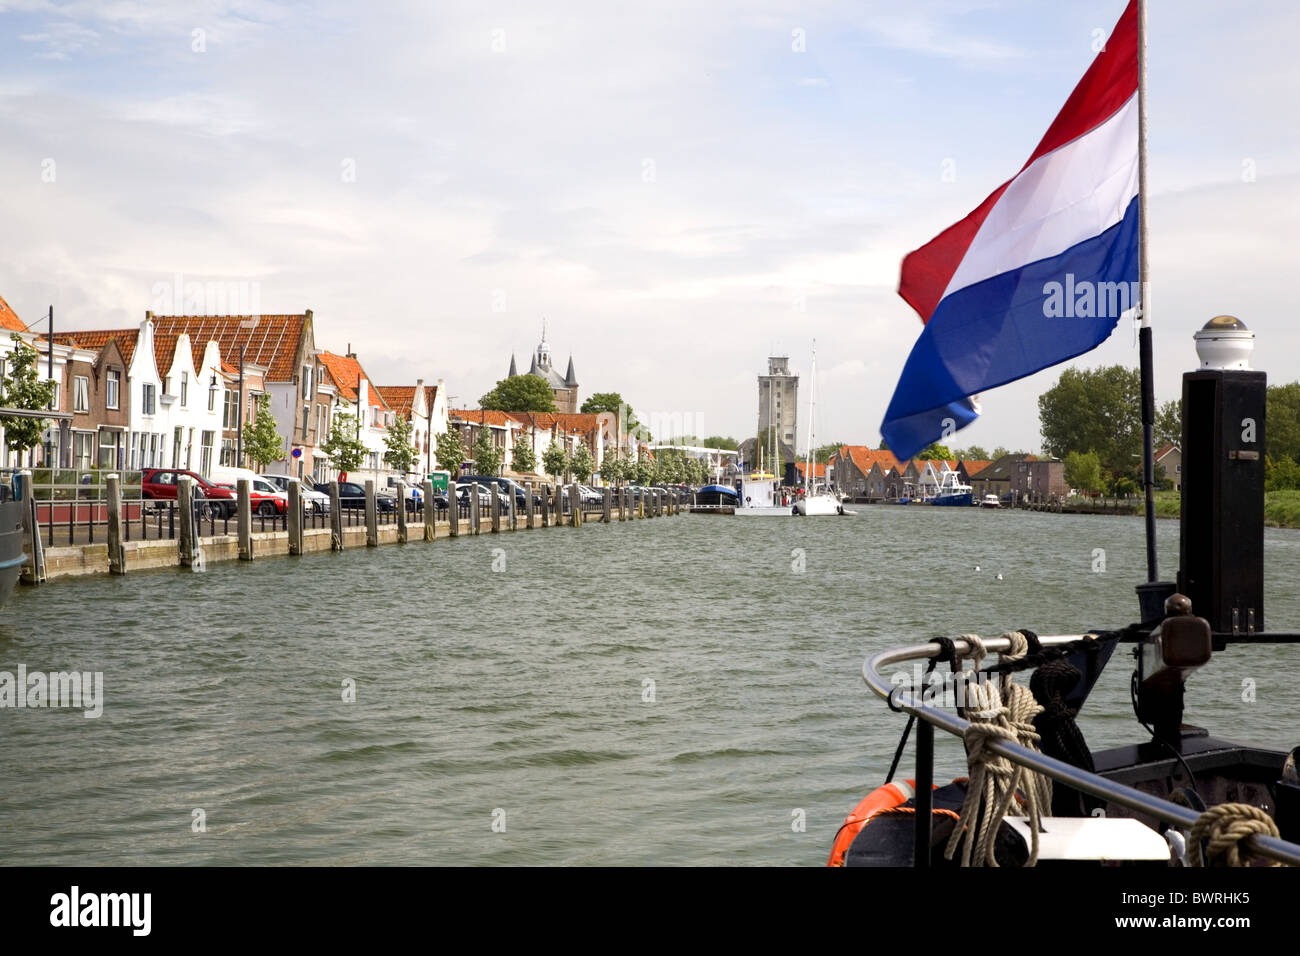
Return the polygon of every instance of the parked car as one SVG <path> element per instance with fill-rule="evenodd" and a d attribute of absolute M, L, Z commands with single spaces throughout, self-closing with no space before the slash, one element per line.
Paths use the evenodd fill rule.
<path fill-rule="evenodd" d="M 259 478 L 250 479 L 250 499 L 251 509 L 254 514 L 267 517 L 281 515 L 287 511 L 287 495 L 266 480 Z M 230 489 L 238 497 L 236 484 L 224 484 L 217 486 Z"/>
<path fill-rule="evenodd" d="M 365 486 L 351 481 L 339 482 L 339 489 L 340 507 L 345 508 L 365 509 Z M 376 507 L 379 512 L 395 512 L 397 508 L 397 500 L 395 495 L 389 494 L 383 490 L 377 489 L 376 494 Z"/>
<path fill-rule="evenodd" d="M 513 493 L 515 497 L 517 512 L 523 512 L 527 505 L 527 490 L 521 485 L 512 479 L 499 476 L 482 476 L 468 475 L 462 477 L 462 483 L 474 482 L 484 485 L 495 483 L 498 487 L 500 495 L 507 496 Z M 541 496 L 534 492 L 534 507 L 541 507 Z"/>
<path fill-rule="evenodd" d="M 180 469 L 143 469 L 141 473 L 142 497 L 146 499 L 163 500 L 177 500 L 177 478 L 182 475 L 191 476 L 202 491 L 212 514 L 217 517 L 229 517 L 234 515 L 237 506 L 236 495 L 231 491 L 215 484 L 193 471 Z"/>
<path fill-rule="evenodd" d="M 317 490 L 304 479 L 301 483 L 301 489 L 304 511 L 311 511 L 321 514 L 329 514 L 330 495 Z M 277 475 L 265 474 L 257 476 L 260 480 L 265 481 L 287 496 L 290 478 L 284 475 Z"/>

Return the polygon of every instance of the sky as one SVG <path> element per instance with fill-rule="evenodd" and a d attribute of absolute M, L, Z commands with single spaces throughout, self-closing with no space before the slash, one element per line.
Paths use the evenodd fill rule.
<path fill-rule="evenodd" d="M 313 310 L 318 347 L 356 351 L 372 379 L 387 385 L 444 379 L 455 406 L 471 406 L 506 373 L 512 351 L 525 367 L 543 326 L 561 368 L 572 354 L 582 392 L 619 391 L 646 422 L 744 438 L 757 430 L 757 381 L 769 354 L 787 354 L 802 377 L 799 443 L 805 442 L 812 348 L 816 341 L 816 441 L 878 445 L 882 415 L 921 323 L 896 293 L 901 258 L 971 210 L 1022 166 L 1123 9 L 1125 0 L 914 0 L 910 2 L 512 3 L 22 2 L 0 2 L 0 294 L 28 322 L 53 304 L 60 329 L 135 326 L 183 283 L 243 284 L 264 314 Z M 1229 5 L 1202 0 L 1150 0 L 1149 25 L 1151 300 L 1159 400 L 1175 398 L 1195 358 L 1190 335 L 1213 315 L 1232 312 L 1257 333 L 1256 363 L 1275 383 L 1300 378 L 1300 331 L 1290 315 L 1300 194 L 1300 63 L 1292 54 L 1300 6 L 1286 0 Z M 982 395 L 983 415 L 951 444 L 1039 450 L 1036 398 L 1060 376 L 1062 365 Z M 1073 365 L 1137 364 L 1136 335 L 1124 320 L 1108 342 Z"/>

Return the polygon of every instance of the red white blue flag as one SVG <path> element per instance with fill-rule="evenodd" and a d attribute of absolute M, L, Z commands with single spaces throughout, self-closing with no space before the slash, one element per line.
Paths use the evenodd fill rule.
<path fill-rule="evenodd" d="M 1138 305 L 1138 83 L 1139 77 L 1137 0 L 1131 1 L 1100 52 L 1019 174 L 995 190 L 976 210 L 903 260 L 899 292 L 926 324 L 908 359 L 880 429 L 892 452 L 903 461 L 976 419 L 980 392 L 1031 374 L 1095 348 L 1109 336 L 1123 311 Z"/>

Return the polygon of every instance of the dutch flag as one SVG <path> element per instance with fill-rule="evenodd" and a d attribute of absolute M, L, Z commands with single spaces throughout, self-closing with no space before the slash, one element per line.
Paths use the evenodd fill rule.
<path fill-rule="evenodd" d="M 1019 174 L 993 192 L 976 210 L 903 260 L 899 292 L 926 324 L 908 359 L 880 429 L 893 453 L 902 461 L 978 417 L 978 394 L 1094 349 L 1110 335 L 1122 312 L 1137 305 L 1139 212 L 1138 0 L 1131 1 L 1100 52 Z"/>

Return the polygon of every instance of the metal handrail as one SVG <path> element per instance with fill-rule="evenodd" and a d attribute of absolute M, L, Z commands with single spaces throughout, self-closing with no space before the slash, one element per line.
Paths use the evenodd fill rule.
<path fill-rule="evenodd" d="M 1072 787 L 1140 812 L 1185 829 L 1195 824 L 1200 815 L 1195 811 L 1104 778 L 1005 739 L 994 739 L 985 744 L 994 753 Z M 870 689 L 893 706 L 955 736 L 963 737 L 969 722 L 916 699 L 911 693 L 903 692 L 881 676 L 881 668 L 909 661 L 934 658 L 943 652 L 938 644 L 926 643 L 877 653 L 868 657 L 863 663 L 863 679 Z M 1255 834 L 1243 841 L 1250 852 L 1295 866 L 1300 866 L 1300 846 L 1277 838 Z M 1045 646 L 1069 644 L 1093 635 L 1039 636 L 1039 642 Z M 996 652 L 1010 650 L 1011 641 L 1000 637 L 984 639 L 985 650 Z M 963 640 L 953 639 L 955 654 L 960 658 L 970 654 L 971 646 Z"/>

